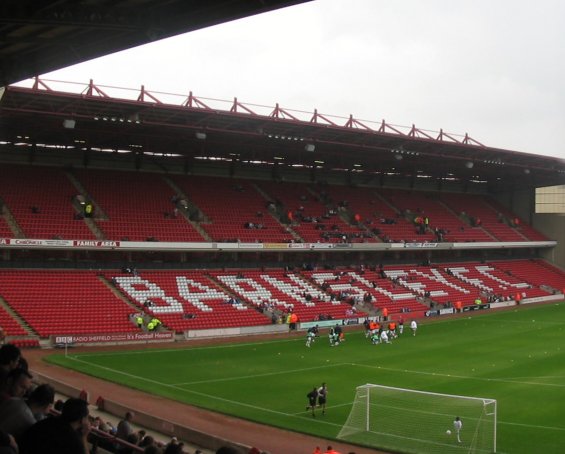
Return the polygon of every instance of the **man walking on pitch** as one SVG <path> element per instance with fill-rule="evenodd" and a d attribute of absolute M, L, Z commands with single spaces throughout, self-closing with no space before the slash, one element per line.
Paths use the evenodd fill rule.
<path fill-rule="evenodd" d="M 322 386 L 317 390 L 318 396 L 318 404 L 322 409 L 322 414 L 325 414 L 326 405 L 327 397 L 327 388 L 326 383 L 322 383 Z"/>
<path fill-rule="evenodd" d="M 315 417 L 315 411 L 318 395 L 318 389 L 314 386 L 312 390 L 307 395 L 308 400 L 309 404 L 306 408 L 306 410 L 307 410 L 311 409 L 312 413 L 312 416 Z"/>
<path fill-rule="evenodd" d="M 454 431 L 455 431 L 457 437 L 457 441 L 460 443 L 461 443 L 460 434 L 460 432 L 462 428 L 462 422 L 459 416 L 457 416 L 453 422 Z"/>

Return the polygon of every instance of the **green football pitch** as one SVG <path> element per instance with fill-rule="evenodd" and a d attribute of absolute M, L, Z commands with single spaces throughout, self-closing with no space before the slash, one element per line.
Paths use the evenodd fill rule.
<path fill-rule="evenodd" d="M 349 415 L 357 386 L 369 383 L 440 393 L 496 399 L 498 403 L 497 453 L 565 453 L 565 302 L 546 305 L 528 306 L 496 312 L 475 313 L 453 318 L 424 319 L 420 323 L 417 336 L 412 336 L 409 329 L 389 345 L 372 345 L 359 330 L 346 331 L 346 341 L 332 349 L 324 332 L 309 349 L 305 345 L 304 338 L 281 335 L 279 339 L 266 341 L 249 340 L 213 346 L 142 350 L 76 354 L 70 349 L 67 355 L 59 354 L 49 356 L 48 361 L 114 382 L 212 410 L 267 424 L 331 439 L 335 438 Z M 313 418 L 306 410 L 306 393 L 323 382 L 329 385 L 327 414 Z"/>

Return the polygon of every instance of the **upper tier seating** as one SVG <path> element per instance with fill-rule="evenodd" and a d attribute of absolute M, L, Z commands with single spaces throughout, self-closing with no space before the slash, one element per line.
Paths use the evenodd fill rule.
<path fill-rule="evenodd" d="M 382 189 L 379 192 L 402 212 L 408 212 L 413 216 L 427 217 L 429 220 L 429 226 L 430 230 L 439 229 L 444 232 L 442 240 L 449 242 L 459 242 L 492 241 L 492 237 L 487 234 L 480 228 L 472 227 L 464 222 L 452 211 L 442 203 L 437 194 L 414 191 L 410 192 L 400 190 Z M 431 231 L 424 235 L 426 239 L 434 241 L 438 238 Z"/>
<path fill-rule="evenodd" d="M 547 241 L 548 239 L 546 236 L 536 230 L 522 219 L 517 216 L 497 201 L 492 199 L 487 199 L 487 203 L 490 205 L 505 217 L 508 221 L 513 223 L 516 230 L 529 240 L 536 241 Z"/>
<path fill-rule="evenodd" d="M 133 312 L 131 307 L 115 296 L 94 272 L 74 271 L 32 271 L 0 270 L 0 286 L 4 298 L 14 311 L 36 332 L 42 337 L 57 335 L 109 333 L 138 331 L 128 320 L 128 315 Z"/>
<path fill-rule="evenodd" d="M 0 169 L 0 178 L 2 182 L 0 189 L 0 196 L 10 211 L 27 238 L 40 239 L 51 239 L 55 238 L 72 239 L 95 239 L 95 236 L 82 219 L 74 219 L 77 212 L 72 204 L 73 198 L 78 192 L 62 169 L 55 168 L 2 165 Z M 8 230 L 8 236 L 13 237 L 12 233 Z"/>
<path fill-rule="evenodd" d="M 130 241 L 140 241 L 153 240 L 173 242 L 194 242 L 203 241 L 202 237 L 181 214 L 175 214 L 174 205 L 171 200 L 175 196 L 175 192 L 166 182 L 161 175 L 116 171 L 78 170 L 76 175 L 94 201 L 108 218 L 103 220 L 99 215 L 95 215 L 97 224 L 104 233 L 107 239 L 118 241 L 126 238 Z"/>
<path fill-rule="evenodd" d="M 314 186 L 298 183 L 182 175 L 166 176 L 161 174 L 120 171 L 80 170 L 71 171 L 96 207 L 94 221 L 107 240 L 198 242 L 206 241 L 237 242 L 377 242 L 407 242 L 438 241 L 433 228 L 444 230 L 442 241 L 453 242 L 532 241 L 548 239 L 495 201 L 479 195 L 423 192 L 395 189 L 350 187 L 334 185 Z M 0 176 L 4 183 L 0 189 L 0 200 L 11 213 L 26 238 L 51 239 L 97 239 L 85 220 L 81 219 L 73 205 L 73 198 L 79 194 L 79 188 L 75 187 L 70 173 L 58 168 L 8 165 L 0 167 Z M 186 195 L 190 206 L 198 209 L 202 217 L 191 222 L 186 219 L 184 210 L 175 210 L 174 198 Z M 428 217 L 430 222 L 427 231 L 420 234 L 411 219 L 416 215 Z M 6 213 L 0 223 L 0 237 L 14 237 L 14 233 L 6 222 Z M 166 178 L 173 181 L 183 194 L 177 194 Z M 472 219 L 481 221 L 476 228 L 470 225 Z M 282 225 L 289 222 L 288 213 L 292 216 L 291 225 Z M 507 225 L 517 220 L 517 225 Z"/>
<path fill-rule="evenodd" d="M 441 193 L 441 200 L 453 210 L 458 213 L 464 212 L 467 216 L 480 220 L 481 227 L 490 234 L 493 239 L 497 241 L 517 241 L 521 242 L 529 240 L 524 235 L 504 222 L 504 216 L 489 203 L 484 196 L 467 194 L 461 194 Z"/>
<path fill-rule="evenodd" d="M 214 241 L 267 242 L 291 242 L 293 238 L 276 219 L 271 216 L 267 208 L 267 200 L 258 192 L 253 183 L 247 180 L 206 177 L 190 177 L 172 176 L 171 178 L 192 202 L 199 208 L 209 221 L 201 223 L 201 226 Z M 245 227 L 250 223 L 254 224 L 252 228 Z"/>
<path fill-rule="evenodd" d="M 375 238 L 362 228 L 348 224 L 339 215 L 339 208 L 337 202 L 326 199 L 324 204 L 324 194 L 314 194 L 305 183 L 269 182 L 262 181 L 257 183 L 265 193 L 269 195 L 273 201 L 278 201 L 286 214 L 290 213 L 292 223 L 291 227 L 299 235 L 303 241 L 308 243 L 325 242 L 343 242 L 344 235 L 347 242 L 376 242 Z"/>
<path fill-rule="evenodd" d="M 11 238 L 14 236 L 12 231 L 10 227 L 4 217 L 0 217 L 0 238 Z"/>
<path fill-rule="evenodd" d="M 417 235 L 414 225 L 406 220 L 401 214 L 385 201 L 382 197 L 378 195 L 374 188 L 366 188 L 343 186 L 325 186 L 324 191 L 330 198 L 340 204 L 345 205 L 348 212 L 351 216 L 360 215 L 360 221 L 366 228 L 383 241 L 388 242 L 412 241 L 418 239 L 420 242 L 423 238 Z"/>

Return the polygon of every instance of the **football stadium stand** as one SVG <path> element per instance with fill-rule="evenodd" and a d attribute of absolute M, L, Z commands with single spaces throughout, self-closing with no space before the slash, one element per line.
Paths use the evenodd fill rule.
<path fill-rule="evenodd" d="M 392 318 L 408 311 L 419 316 L 431 309 L 449 308 L 458 300 L 463 306 L 476 304 L 477 299 L 486 302 L 512 300 L 519 293 L 520 299 L 542 297 L 561 292 L 565 284 L 565 273 L 541 260 L 508 260 L 488 262 L 464 262 L 427 265 L 394 265 L 329 269 L 296 269 L 288 271 L 274 269 L 145 270 L 131 272 L 76 270 L 0 270 L 0 284 L 5 309 L 0 310 L 0 322 L 9 337 L 47 339 L 51 336 L 140 332 L 132 319 L 133 314 L 140 313 L 163 322 L 161 329 L 180 334 L 186 331 L 240 327 L 265 326 L 286 322 L 286 316 L 291 312 L 296 314 L 301 322 L 324 320 L 343 320 L 381 314 L 385 307 Z"/>

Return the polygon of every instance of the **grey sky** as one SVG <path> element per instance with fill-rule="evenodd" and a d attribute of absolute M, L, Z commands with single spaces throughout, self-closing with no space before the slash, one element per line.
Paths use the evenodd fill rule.
<path fill-rule="evenodd" d="M 347 117 L 352 114 L 356 119 L 407 126 L 415 125 L 423 129 L 469 135 L 488 146 L 565 158 L 565 146 L 562 137 L 565 121 L 565 2 L 558 0 L 347 0 L 318 0 L 313 2 L 220 25 L 108 56 L 48 74 L 44 78 L 87 83 L 91 78 L 99 85 L 139 88 L 143 83 L 148 90 L 184 94 L 191 91 L 198 97 L 231 100 L 236 96 L 240 102 L 273 106 L 278 102 L 282 107 Z"/>

